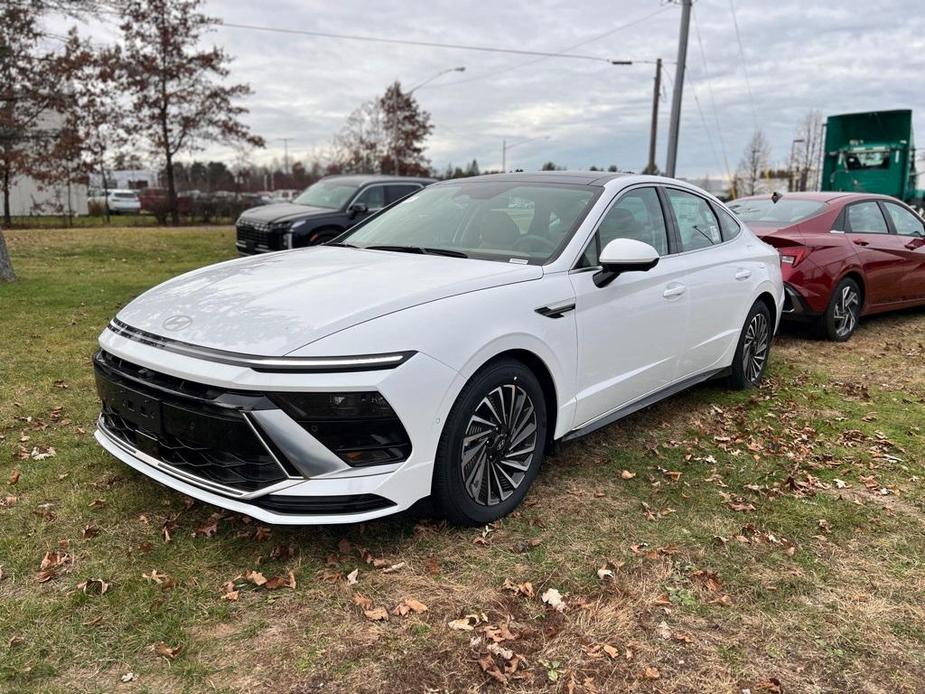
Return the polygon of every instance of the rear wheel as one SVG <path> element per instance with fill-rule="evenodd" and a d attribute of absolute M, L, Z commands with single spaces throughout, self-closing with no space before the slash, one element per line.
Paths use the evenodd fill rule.
<path fill-rule="evenodd" d="M 546 405 L 541 387 L 533 372 L 517 360 L 505 359 L 490 364 L 475 374 L 459 395 L 447 419 L 438 448 L 433 478 L 433 496 L 446 518 L 456 525 L 481 525 L 505 516 L 520 504 L 536 476 L 544 455 L 547 427 Z"/>
<path fill-rule="evenodd" d="M 848 341 L 856 329 L 861 308 L 861 293 L 858 284 L 850 278 L 845 278 L 839 282 L 821 319 L 820 330 L 823 336 L 832 341 L 841 342 Z"/>
<path fill-rule="evenodd" d="M 735 354 L 730 381 L 732 387 L 740 390 L 754 387 L 760 383 L 766 369 L 770 352 L 772 333 L 772 319 L 770 311 L 765 303 L 759 300 L 752 307 L 746 319 Z"/>

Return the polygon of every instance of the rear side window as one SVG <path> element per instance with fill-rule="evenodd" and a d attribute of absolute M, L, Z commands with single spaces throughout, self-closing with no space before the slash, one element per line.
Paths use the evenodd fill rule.
<path fill-rule="evenodd" d="M 722 239 L 719 223 L 708 202 L 696 195 L 675 189 L 667 188 L 666 192 L 677 222 L 683 251 L 687 251 L 705 248 L 720 243 Z"/>
<path fill-rule="evenodd" d="M 722 237 L 723 241 L 728 241 L 735 238 L 739 235 L 741 228 L 738 222 L 725 210 L 717 205 L 713 206 L 719 219 Z"/>
<path fill-rule="evenodd" d="M 889 214 L 895 228 L 897 234 L 911 236 L 921 236 L 925 235 L 925 224 L 922 219 L 917 216 L 909 210 L 894 203 L 885 202 L 884 206 Z"/>
<path fill-rule="evenodd" d="M 354 202 L 354 204 L 366 204 L 369 210 L 376 210 L 385 206 L 385 186 L 379 185 L 374 185 L 363 190 Z"/>
<path fill-rule="evenodd" d="M 416 191 L 420 190 L 421 186 L 416 184 L 395 184 L 386 187 L 386 204 L 390 204 Z"/>
<path fill-rule="evenodd" d="M 856 233 L 875 233 L 884 234 L 888 233 L 887 224 L 876 201 L 870 201 L 850 205 L 847 209 L 848 231 Z"/>

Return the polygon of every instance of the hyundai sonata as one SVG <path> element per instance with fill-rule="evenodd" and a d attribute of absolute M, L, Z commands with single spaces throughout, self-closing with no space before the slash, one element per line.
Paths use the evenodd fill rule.
<path fill-rule="evenodd" d="M 399 511 L 430 495 L 453 523 L 478 525 L 504 516 L 521 503 L 552 443 L 581 436 L 698 382 L 724 376 L 736 388 L 754 387 L 764 375 L 783 300 L 779 257 L 711 195 L 677 180 L 635 175 L 554 172 L 484 176 L 435 184 L 389 207 L 325 245 L 226 262 L 197 270 L 153 288 L 126 306 L 102 333 L 95 366 L 102 409 L 95 438 L 114 456 L 161 483 L 195 498 L 274 524 L 361 522 Z"/>

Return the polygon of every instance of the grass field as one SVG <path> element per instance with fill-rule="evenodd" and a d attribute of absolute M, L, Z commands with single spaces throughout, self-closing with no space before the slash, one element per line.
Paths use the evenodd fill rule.
<path fill-rule="evenodd" d="M 787 331 L 775 343 L 768 381 L 757 391 L 732 394 L 713 384 L 697 388 L 567 446 L 547 462 L 521 511 L 489 528 L 457 530 L 423 517 L 404 517 L 352 527 L 269 528 L 184 498 L 135 473 L 103 452 L 91 438 L 97 409 L 90 358 L 100 329 L 132 296 L 177 273 L 233 255 L 230 229 L 113 229 L 6 232 L 20 282 L 0 287 L 0 647 L 0 691 L 100 691 L 457 692 L 496 691 L 925 692 L 925 310 L 868 320 L 848 345 L 821 343 Z M 550 588 L 563 595 L 562 612 L 541 600 Z"/>

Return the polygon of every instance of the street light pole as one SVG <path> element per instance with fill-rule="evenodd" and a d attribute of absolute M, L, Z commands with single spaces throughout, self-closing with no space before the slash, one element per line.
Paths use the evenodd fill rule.
<path fill-rule="evenodd" d="M 680 0 L 682 7 L 681 23 L 679 36 L 678 55 L 672 100 L 671 119 L 669 127 L 669 135 L 666 168 L 666 176 L 675 178 L 676 172 L 677 156 L 681 109 L 690 22 L 692 0 Z"/>
<path fill-rule="evenodd" d="M 544 136 L 540 137 L 537 137 L 525 139 L 514 143 L 508 146 L 506 139 L 502 139 L 502 173 L 507 173 L 507 159 L 506 152 L 510 149 L 520 145 L 538 140 L 549 140 L 551 136 Z"/>
<path fill-rule="evenodd" d="M 418 84 L 405 93 L 405 96 L 411 96 L 417 90 L 444 75 L 454 72 L 463 72 L 466 70 L 465 66 L 458 66 L 440 71 L 429 78 Z M 392 152 L 394 167 L 394 171 L 396 176 L 400 174 L 399 156 L 399 144 L 396 131 L 393 135 L 393 143 Z M 397 131 L 400 124 L 397 112 L 398 108 L 398 89 L 393 96 L 393 107 L 395 110 L 395 127 Z"/>

